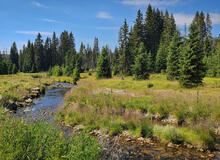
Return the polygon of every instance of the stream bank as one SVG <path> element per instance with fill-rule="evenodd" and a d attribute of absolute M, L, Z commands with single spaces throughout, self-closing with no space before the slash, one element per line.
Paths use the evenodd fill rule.
<path fill-rule="evenodd" d="M 219 159 L 220 157 L 214 155 L 210 152 L 208 153 L 198 152 L 195 150 L 180 147 L 176 148 L 172 146 L 168 147 L 150 139 L 141 138 L 132 136 L 126 132 L 115 136 L 109 136 L 107 132 L 104 132 L 100 130 L 95 130 L 89 133 L 97 138 L 99 142 L 102 147 L 104 153 L 103 155 L 103 159 L 110 160 L 126 160 L 133 159 L 131 160 L 158 159 Z M 37 120 L 41 119 L 54 122 L 54 117 L 58 110 L 58 106 L 62 106 L 64 103 L 64 96 L 73 86 L 72 84 L 58 83 L 54 83 L 52 86 L 48 86 L 44 96 L 40 98 L 34 100 L 34 104 L 29 107 L 24 108 L 20 108 L 16 111 L 15 116 L 19 118 L 24 118 L 28 120 Z M 68 127 L 64 126 L 65 127 L 61 127 L 65 133 L 69 134 L 78 132 L 83 130 L 83 126 Z"/>

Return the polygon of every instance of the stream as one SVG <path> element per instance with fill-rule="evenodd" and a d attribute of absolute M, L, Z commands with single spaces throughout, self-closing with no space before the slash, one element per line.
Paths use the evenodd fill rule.
<path fill-rule="evenodd" d="M 135 139 L 129 138 L 125 136 L 121 136 L 109 137 L 104 139 L 100 136 L 96 136 L 102 146 L 104 150 L 104 154 L 103 159 L 110 160 L 134 160 L 157 159 L 162 159 L 166 160 L 175 159 L 216 159 L 220 159 L 220 155 L 210 158 L 207 153 L 197 152 L 198 151 L 182 148 L 175 149 L 173 148 L 169 148 L 158 143 L 149 144 L 145 143 L 140 143 Z M 49 86 L 44 95 L 40 98 L 34 100 L 34 104 L 29 107 L 19 108 L 14 115 L 15 117 L 22 118 L 28 121 L 42 120 L 47 121 L 54 123 L 54 117 L 58 110 L 58 106 L 64 105 L 64 97 L 65 93 L 69 91 L 73 86 L 72 84 L 64 83 L 54 83 L 53 85 Z M 72 133 L 72 130 L 63 127 L 59 127 L 66 132 L 70 132 L 66 134 Z"/>
<path fill-rule="evenodd" d="M 29 107 L 24 107 L 17 110 L 14 117 L 23 118 L 26 120 L 34 120 L 32 121 L 39 120 L 48 120 L 49 122 L 53 121 L 54 115 L 56 114 L 58 106 L 60 106 L 64 104 L 64 96 L 66 92 L 70 90 L 73 86 L 72 84 L 66 83 L 59 83 L 55 82 L 53 85 L 49 86 L 45 93 L 46 94 L 39 98 L 34 100 L 34 104 Z"/>

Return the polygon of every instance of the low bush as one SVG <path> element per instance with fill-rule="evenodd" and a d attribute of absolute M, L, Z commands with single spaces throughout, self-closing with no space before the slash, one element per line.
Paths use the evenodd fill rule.
<path fill-rule="evenodd" d="M 141 136 L 144 137 L 152 137 L 153 135 L 153 125 L 149 123 L 145 122 L 142 122 L 141 125 Z"/>
<path fill-rule="evenodd" d="M 122 133 L 123 129 L 120 123 L 115 122 L 111 123 L 111 124 L 109 128 L 109 134 L 113 136 L 117 135 L 121 133 Z"/>
<path fill-rule="evenodd" d="M 149 88 L 151 88 L 155 85 L 152 83 L 148 83 L 147 86 Z"/>
<path fill-rule="evenodd" d="M 62 74 L 62 68 L 59 66 L 57 65 L 49 69 L 48 74 L 48 76 L 62 76 L 63 72 Z"/>

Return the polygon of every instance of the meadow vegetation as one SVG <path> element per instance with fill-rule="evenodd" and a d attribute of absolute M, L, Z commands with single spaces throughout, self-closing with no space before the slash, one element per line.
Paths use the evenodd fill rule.
<path fill-rule="evenodd" d="M 85 160 L 87 159 L 96 160 L 101 158 L 101 149 L 98 143 L 94 138 L 83 132 L 76 135 L 72 137 L 66 136 L 64 134 L 61 130 L 51 124 L 41 121 L 33 123 L 31 122 L 25 122 L 22 120 L 13 118 L 10 116 L 3 113 L 1 108 L 0 113 L 0 155 L 1 159 L 6 159 L 10 160 L 14 159 L 21 160 L 19 159 L 26 160 L 33 159 L 37 160 L 41 159 L 42 160 L 50 159 L 57 160 L 65 160 L 69 159 L 76 160 Z"/>
<path fill-rule="evenodd" d="M 73 88 L 70 93 L 66 95 L 66 101 L 64 109 L 57 115 L 57 119 L 64 122 L 69 125 L 73 126 L 81 124 L 84 125 L 86 130 L 90 131 L 96 129 L 103 129 L 109 132 L 110 135 L 116 135 L 126 131 L 133 135 L 151 138 L 159 140 L 164 143 L 189 144 L 199 148 L 212 149 L 215 147 L 215 138 L 214 129 L 217 127 L 220 120 L 220 112 L 218 103 L 219 95 L 220 79 L 212 78 L 204 78 L 204 86 L 192 89 L 185 89 L 180 87 L 176 81 L 167 81 L 165 75 L 157 74 L 151 75 L 149 80 L 134 81 L 131 77 L 127 77 L 123 81 L 118 77 L 114 77 L 111 79 L 106 79 L 96 80 L 95 75 L 91 76 L 85 74 L 81 74 L 81 79 L 78 84 L 78 87 Z M 174 123 L 169 121 L 174 119 Z"/>
<path fill-rule="evenodd" d="M 45 92 L 44 91 L 47 85 L 51 84 L 56 81 L 57 82 L 62 82 L 73 83 L 72 78 L 70 77 L 64 77 L 66 76 L 61 77 L 53 76 L 49 76 L 45 73 L 17 73 L 19 74 L 9 75 L 1 75 L 0 78 L 0 96 L 1 94 L 3 100 L 6 101 L 10 100 L 17 101 L 22 101 L 24 96 L 26 96 L 33 88 L 38 87 L 40 88 L 41 92 Z"/>

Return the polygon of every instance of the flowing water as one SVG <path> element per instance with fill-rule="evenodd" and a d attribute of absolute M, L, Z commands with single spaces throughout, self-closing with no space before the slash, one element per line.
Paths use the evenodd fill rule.
<path fill-rule="evenodd" d="M 114 159 L 127 160 L 133 160 L 156 159 L 212 159 L 220 159 L 220 155 L 216 155 L 214 158 L 210 158 L 207 153 L 201 153 L 196 151 L 183 148 L 174 149 L 163 146 L 158 143 L 153 145 L 145 144 L 140 144 L 135 140 L 127 141 L 125 137 L 111 137 L 102 144 L 106 150 L 103 159 L 108 159 L 116 160 Z M 33 105 L 29 107 L 23 108 L 18 109 L 16 113 L 15 112 L 15 117 L 23 118 L 28 121 L 29 120 L 33 121 L 38 120 L 44 120 L 49 122 L 54 123 L 54 116 L 57 112 L 59 106 L 63 105 L 64 101 L 64 96 L 66 92 L 70 90 L 73 86 L 73 85 L 65 83 L 54 83 L 54 85 L 48 87 L 44 96 L 40 98 L 35 100 Z M 66 132 L 72 132 L 68 129 L 60 127 Z"/>
<path fill-rule="evenodd" d="M 40 119 L 44 120 L 53 121 L 54 116 L 57 111 L 58 106 L 63 105 L 64 101 L 64 96 L 67 91 L 74 86 L 72 84 L 64 83 L 54 83 L 54 85 L 49 86 L 47 90 L 46 91 L 44 96 L 34 101 L 34 104 L 29 107 L 21 108 L 16 111 L 15 116 L 20 118 L 24 118 L 27 120 L 40 120 Z"/>

